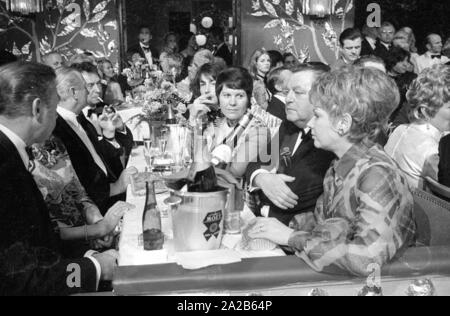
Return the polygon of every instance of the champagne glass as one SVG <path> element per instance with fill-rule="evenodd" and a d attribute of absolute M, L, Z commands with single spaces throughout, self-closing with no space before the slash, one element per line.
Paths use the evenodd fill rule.
<path fill-rule="evenodd" d="M 153 162 L 154 158 L 152 155 L 152 146 L 153 142 L 150 140 L 152 139 L 144 138 L 143 142 L 144 144 L 144 155 L 146 162 L 147 165 L 150 170 L 152 170 Z"/>

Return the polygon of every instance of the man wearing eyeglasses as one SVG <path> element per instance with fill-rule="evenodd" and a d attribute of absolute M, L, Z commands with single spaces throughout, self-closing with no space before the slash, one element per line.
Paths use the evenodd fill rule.
<path fill-rule="evenodd" d="M 384 22 L 381 26 L 379 30 L 379 36 L 378 40 L 376 44 L 376 48 L 374 52 L 375 56 L 382 58 L 385 61 L 388 57 L 392 48 L 395 34 L 396 30 L 392 23 L 388 22 Z"/>

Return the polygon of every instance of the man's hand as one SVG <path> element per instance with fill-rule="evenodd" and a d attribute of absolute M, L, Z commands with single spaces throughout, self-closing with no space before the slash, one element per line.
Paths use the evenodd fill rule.
<path fill-rule="evenodd" d="M 286 226 L 276 219 L 274 218 L 256 218 L 256 223 L 249 233 L 249 237 L 255 239 L 266 239 L 275 243 L 282 246 L 287 246 L 290 238 L 294 230 Z"/>
<path fill-rule="evenodd" d="M 120 177 L 117 182 L 111 184 L 110 196 L 115 196 L 123 193 L 126 192 L 128 186 L 131 182 L 132 177 L 139 172 L 138 171 L 135 167 L 131 167 L 123 171 Z"/>
<path fill-rule="evenodd" d="M 293 209 L 298 203 L 299 197 L 294 193 L 291 190 L 286 183 L 290 183 L 296 180 L 292 177 L 281 174 L 274 174 L 264 173 L 258 175 L 254 180 L 255 186 L 261 188 L 265 195 L 278 207 L 283 210 Z"/>
<path fill-rule="evenodd" d="M 99 278 L 103 281 L 113 281 L 114 271 L 118 264 L 117 263 L 119 256 L 118 252 L 115 250 L 110 250 L 105 252 L 97 254 L 93 256 L 99 263 L 101 267 L 101 278 Z"/>

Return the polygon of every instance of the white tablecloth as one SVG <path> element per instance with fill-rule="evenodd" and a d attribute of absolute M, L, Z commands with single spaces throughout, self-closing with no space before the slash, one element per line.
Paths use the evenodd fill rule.
<path fill-rule="evenodd" d="M 166 238 L 164 249 L 160 251 L 145 251 L 143 247 L 142 243 L 139 239 L 142 234 L 142 219 L 145 203 L 145 197 L 134 196 L 129 188 L 127 195 L 127 202 L 134 204 L 136 208 L 130 211 L 124 216 L 120 241 L 119 246 L 119 266 L 133 266 L 172 263 L 176 262 L 176 255 L 173 245 L 173 235 L 171 215 L 167 206 L 162 202 L 170 195 L 167 193 L 157 195 L 157 203 L 162 215 L 162 229 Z M 243 251 L 234 247 L 240 243 L 241 235 L 225 235 L 222 242 L 224 248 L 230 248 L 237 252 L 241 258 L 270 257 L 285 256 L 284 252 L 280 249 L 276 249 L 272 251 L 254 252 Z M 143 154 L 143 148 L 138 146 L 132 153 L 129 165 L 135 167 L 140 171 L 144 171 L 146 166 Z"/>

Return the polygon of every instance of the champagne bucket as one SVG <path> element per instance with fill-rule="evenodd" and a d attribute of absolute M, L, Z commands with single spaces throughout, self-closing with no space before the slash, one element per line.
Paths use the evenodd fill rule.
<path fill-rule="evenodd" d="M 209 193 L 173 192 L 171 197 L 165 201 L 172 209 L 174 241 L 175 251 L 180 252 L 215 250 L 220 249 L 224 230 L 224 222 L 227 204 L 228 194 L 228 190 L 224 189 L 220 191 Z"/>

